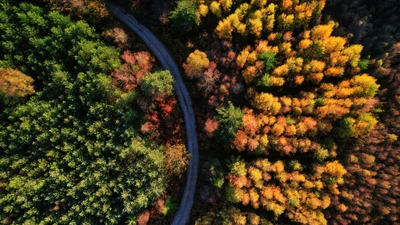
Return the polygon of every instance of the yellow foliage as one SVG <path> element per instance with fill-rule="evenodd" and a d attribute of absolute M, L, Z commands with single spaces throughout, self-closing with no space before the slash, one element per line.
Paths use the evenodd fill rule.
<path fill-rule="evenodd" d="M 210 6 L 210 11 L 215 15 L 218 17 L 222 16 L 221 15 L 221 9 L 220 4 L 219 2 L 213 1 Z"/>
<path fill-rule="evenodd" d="M 291 9 L 293 5 L 293 1 L 291 0 L 282 0 L 282 4 L 283 10 L 287 10 Z"/>
<path fill-rule="evenodd" d="M 256 37 L 260 37 L 262 32 L 263 26 L 261 18 L 253 18 L 248 20 L 249 29 L 250 33 L 254 34 Z"/>
<path fill-rule="evenodd" d="M 260 143 L 263 147 L 267 147 L 269 143 L 268 137 L 265 133 L 264 135 L 262 135 L 259 141 Z"/>
<path fill-rule="evenodd" d="M 322 198 L 322 202 L 321 206 L 324 210 L 325 209 L 329 207 L 331 203 L 331 199 L 328 195 L 324 195 Z"/>
<path fill-rule="evenodd" d="M 260 40 L 256 48 L 256 52 L 259 53 L 263 53 L 269 51 L 270 51 L 271 47 L 269 46 L 268 45 L 268 41 L 264 40 Z"/>
<path fill-rule="evenodd" d="M 320 207 L 321 207 L 322 203 L 314 194 L 313 194 L 309 195 L 309 196 L 306 201 L 306 205 L 312 209 L 316 209 Z"/>
<path fill-rule="evenodd" d="M 10 97 L 24 97 L 31 94 L 35 93 L 33 85 L 34 80 L 29 76 L 28 76 L 17 70 L 0 68 L 0 93 L 4 93 L 5 96 Z"/>
<path fill-rule="evenodd" d="M 243 68 L 243 67 L 245 64 L 247 60 L 247 58 L 249 54 L 249 46 L 247 47 L 243 50 L 240 53 L 237 57 L 236 59 L 236 63 L 238 67 Z"/>
<path fill-rule="evenodd" d="M 274 125 L 272 129 L 273 134 L 278 137 L 278 136 L 282 135 L 285 129 L 283 125 L 277 123 L 275 124 Z"/>
<path fill-rule="evenodd" d="M 330 67 L 326 69 L 324 74 L 327 76 L 333 77 L 342 76 L 344 73 L 344 68 L 342 67 Z"/>
<path fill-rule="evenodd" d="M 278 174 L 283 172 L 284 170 L 284 165 L 282 161 L 279 160 L 277 161 L 273 164 L 270 166 L 270 170 L 273 172 L 277 173 Z"/>
<path fill-rule="evenodd" d="M 208 6 L 203 4 L 201 4 L 200 3 L 199 8 L 198 10 L 200 15 L 204 17 L 207 15 L 208 11 Z"/>
<path fill-rule="evenodd" d="M 232 37 L 233 28 L 232 21 L 228 18 L 223 19 L 225 20 L 220 20 L 217 27 L 216 28 L 216 32 L 219 38 L 226 39 L 231 39 Z"/>
<path fill-rule="evenodd" d="M 262 172 L 258 169 L 254 167 L 250 167 L 248 170 L 249 175 L 250 179 L 251 179 L 255 182 L 259 182 L 262 178 Z"/>
<path fill-rule="evenodd" d="M 378 121 L 377 120 L 372 114 L 368 113 L 363 113 L 362 115 L 361 113 L 355 122 L 352 126 L 352 129 L 356 132 L 352 135 L 355 137 L 357 137 L 371 131 L 374 128 Z"/>
<path fill-rule="evenodd" d="M 280 77 L 271 76 L 269 81 L 269 85 L 272 86 L 282 86 L 285 82 L 284 78 Z"/>
<path fill-rule="evenodd" d="M 312 60 L 309 64 L 310 71 L 314 73 L 318 73 L 322 72 L 325 67 L 325 62 L 320 61 L 316 60 Z"/>
<path fill-rule="evenodd" d="M 307 30 L 303 32 L 303 39 L 310 39 L 310 37 L 311 31 L 309 30 Z"/>
<path fill-rule="evenodd" d="M 350 65 L 353 67 L 357 67 L 360 60 L 360 54 L 363 49 L 363 46 L 358 44 L 356 45 L 352 45 L 348 47 L 343 50 L 343 54 L 348 57 L 350 61 Z"/>
<path fill-rule="evenodd" d="M 287 64 L 290 71 L 298 73 L 301 72 L 303 63 L 303 59 L 301 58 L 289 57 L 291 58 L 287 59 L 285 64 Z"/>
<path fill-rule="evenodd" d="M 364 74 L 362 75 L 358 75 L 352 78 L 350 82 L 354 86 L 354 91 L 356 95 L 364 97 L 374 97 L 380 85 L 376 84 L 376 80 L 374 77 L 367 75 L 369 74 Z"/>
<path fill-rule="evenodd" d="M 266 19 L 265 27 L 268 31 L 272 31 L 274 27 L 275 21 L 275 15 L 271 15 L 267 16 L 267 21 Z M 269 40 L 271 40 L 270 38 Z"/>
<path fill-rule="evenodd" d="M 276 67 L 272 73 L 275 76 L 283 76 L 288 75 L 289 71 L 289 66 L 287 64 L 283 64 L 283 65 Z"/>
<path fill-rule="evenodd" d="M 398 140 L 398 136 L 395 134 L 387 134 L 386 136 L 386 140 L 390 143 L 392 143 Z"/>
<path fill-rule="evenodd" d="M 266 209 L 271 211 L 276 215 L 274 216 L 278 216 L 280 215 L 284 212 L 285 208 L 285 207 L 274 202 L 268 202 L 268 204 L 266 204 Z"/>
<path fill-rule="evenodd" d="M 301 76 L 297 75 L 299 76 L 295 76 L 295 82 L 297 85 L 301 85 L 304 81 L 304 76 Z"/>
<path fill-rule="evenodd" d="M 256 51 L 252 51 L 248 56 L 247 60 L 249 63 L 253 63 L 257 61 L 257 53 Z"/>
<path fill-rule="evenodd" d="M 287 136 L 295 136 L 296 134 L 296 126 L 294 125 L 289 125 L 286 127 L 285 134 Z"/>
<path fill-rule="evenodd" d="M 347 211 L 348 208 L 343 204 L 338 204 L 337 206 L 336 204 L 336 209 L 341 212 L 343 212 Z"/>
<path fill-rule="evenodd" d="M 325 40 L 329 38 L 333 31 L 334 24 L 332 23 L 328 23 L 330 24 L 322 25 L 318 25 L 312 28 L 311 33 L 311 39 L 314 40 Z"/>
<path fill-rule="evenodd" d="M 242 23 L 239 23 L 241 24 L 237 24 L 239 25 L 235 27 L 238 33 L 242 35 L 244 35 L 246 31 L 246 24 Z"/>
<path fill-rule="evenodd" d="M 249 194 L 250 200 L 253 206 L 254 206 L 254 204 L 258 203 L 259 199 L 259 195 L 257 191 L 255 191 L 257 190 L 253 188 L 249 190 Z"/>
<path fill-rule="evenodd" d="M 348 61 L 349 59 L 349 57 L 344 55 L 340 52 L 333 52 L 331 53 L 330 54 L 330 65 L 334 67 L 335 66 L 344 67 Z"/>
<path fill-rule="evenodd" d="M 206 53 L 203 52 L 198 50 L 195 50 L 194 52 L 189 55 L 187 59 L 185 64 L 183 66 L 185 70 L 185 71 L 189 78 L 192 78 L 200 76 L 202 71 L 208 67 L 210 62 L 209 61 L 207 57 Z"/>
<path fill-rule="evenodd" d="M 283 13 L 281 17 L 282 17 L 283 21 L 283 26 L 286 28 L 290 27 L 294 22 L 294 15 L 292 14 L 287 15 Z"/>
<path fill-rule="evenodd" d="M 322 181 L 318 180 L 316 181 L 315 181 L 314 185 L 315 183 L 315 188 L 318 190 L 322 190 L 323 186 L 324 188 L 324 183 Z"/>
<path fill-rule="evenodd" d="M 280 43 L 279 48 L 280 52 L 284 52 L 282 53 L 287 54 L 291 52 L 293 50 L 291 49 L 292 43 L 290 42 L 285 42 L 281 44 Z"/>
<path fill-rule="evenodd" d="M 325 172 L 333 176 L 338 177 L 338 178 L 343 176 L 343 175 L 347 173 L 346 169 L 344 168 L 342 164 L 340 164 L 337 160 L 332 162 L 327 162 L 325 165 Z"/>
<path fill-rule="evenodd" d="M 322 81 L 322 80 L 324 76 L 324 74 L 322 73 L 311 73 L 308 78 L 314 83 L 316 84 Z"/>
<path fill-rule="evenodd" d="M 246 67 L 242 72 L 242 75 L 244 79 L 247 84 L 251 83 L 254 79 L 260 75 L 258 72 L 259 72 L 255 66 L 248 66 L 250 67 Z"/>
<path fill-rule="evenodd" d="M 231 1 L 233 0 L 219 0 L 219 1 L 222 6 L 222 7 L 225 11 L 229 11 L 231 7 L 233 2 Z"/>
<path fill-rule="evenodd" d="M 273 96 L 272 94 L 266 93 L 262 93 L 260 94 L 256 94 L 252 104 L 255 108 L 262 110 L 267 114 L 271 114 L 274 115 L 278 113 L 280 111 L 281 105 L 278 98 Z"/>
<path fill-rule="evenodd" d="M 340 191 L 338 189 L 338 185 L 336 184 L 331 184 L 333 185 L 329 185 L 328 188 L 332 194 L 337 195 L 341 194 L 340 193 Z"/>
<path fill-rule="evenodd" d="M 297 134 L 300 135 L 304 135 L 307 131 L 307 127 L 304 122 L 300 122 L 296 125 L 297 127 Z"/>
<path fill-rule="evenodd" d="M 251 0 L 251 4 L 250 2 L 251 5 L 255 5 L 261 8 L 265 6 L 267 2 L 267 0 Z"/>
<path fill-rule="evenodd" d="M 346 98 L 354 94 L 354 89 L 352 88 L 339 88 L 337 92 L 336 93 L 336 97 L 341 98 Z"/>
<path fill-rule="evenodd" d="M 342 51 L 344 48 L 345 42 L 346 44 L 346 39 L 342 37 L 330 37 L 324 42 L 324 46 L 327 52 Z"/>

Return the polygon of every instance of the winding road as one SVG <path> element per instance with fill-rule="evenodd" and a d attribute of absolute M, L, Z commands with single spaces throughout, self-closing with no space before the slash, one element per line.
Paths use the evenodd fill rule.
<path fill-rule="evenodd" d="M 175 91 L 177 95 L 180 106 L 183 112 L 187 138 L 187 149 L 191 156 L 189 159 L 189 164 L 186 183 L 180 206 L 171 225 L 183 225 L 187 223 L 189 218 L 194 199 L 195 188 L 198 174 L 198 146 L 195 116 L 190 96 L 186 87 L 182 79 L 181 74 L 176 64 L 162 43 L 145 27 L 138 22 L 134 17 L 118 6 L 108 1 L 104 1 L 107 7 L 120 21 L 124 23 L 141 38 L 148 47 L 155 55 L 164 69 L 169 70 L 175 81 L 174 84 Z"/>

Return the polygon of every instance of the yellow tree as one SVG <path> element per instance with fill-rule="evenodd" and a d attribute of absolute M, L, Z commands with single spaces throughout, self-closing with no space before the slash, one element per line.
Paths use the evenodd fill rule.
<path fill-rule="evenodd" d="M 192 53 L 191 53 L 187 59 L 185 64 L 183 64 L 183 67 L 185 71 L 189 78 L 196 78 L 200 77 L 203 71 L 208 67 L 210 63 L 207 57 L 206 53 L 203 52 L 198 50 L 196 50 Z"/>
<path fill-rule="evenodd" d="M 29 76 L 26 75 L 19 71 L 8 68 L 7 69 L 3 68 L 0 68 L 0 92 L 4 94 L 6 97 L 15 98 L 25 97 L 25 96 L 33 94 L 35 92 L 34 89 L 33 84 L 34 80 Z"/>

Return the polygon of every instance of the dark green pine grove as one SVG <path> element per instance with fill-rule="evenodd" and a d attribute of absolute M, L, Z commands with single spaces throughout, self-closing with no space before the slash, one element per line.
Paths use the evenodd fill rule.
<path fill-rule="evenodd" d="M 4 0 L 0 4 L 0 65 L 1 87 L 0 176 L 0 219 L 6 224 L 106 224 L 135 223 L 138 213 L 144 209 L 165 193 L 167 175 L 165 168 L 164 146 L 140 136 L 140 126 L 146 121 L 144 112 L 139 109 L 136 101 L 144 96 L 137 91 L 121 92 L 113 86 L 109 74 L 121 65 L 119 49 L 103 43 L 93 28 L 84 21 L 75 21 L 55 11 L 49 11 L 27 3 L 13 4 Z M 142 88 L 146 94 L 171 94 L 173 90 L 171 74 L 159 71 L 160 82 L 156 77 L 144 79 Z M 6 81 L 7 73 L 11 78 Z M 19 80 L 27 80 L 24 84 Z"/>

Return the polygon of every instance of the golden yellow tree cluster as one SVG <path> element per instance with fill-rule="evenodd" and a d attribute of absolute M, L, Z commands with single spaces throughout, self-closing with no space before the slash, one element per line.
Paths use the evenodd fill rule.
<path fill-rule="evenodd" d="M 332 197 L 340 194 L 338 186 L 344 183 L 343 177 L 347 172 L 341 164 L 337 161 L 329 161 L 315 167 L 311 174 L 303 171 L 304 169 L 300 163 L 296 161 L 292 161 L 286 165 L 282 161 L 270 162 L 266 159 L 261 159 L 248 163 L 237 159 L 231 165 L 231 171 L 228 175 L 229 182 L 226 194 L 228 200 L 234 203 L 240 203 L 244 205 L 250 205 L 256 209 L 263 208 L 274 213 L 276 217 L 284 214 L 294 222 L 305 224 L 327 224 L 322 211 L 330 206 Z M 343 204 L 342 208 L 345 209 Z"/>

